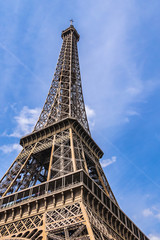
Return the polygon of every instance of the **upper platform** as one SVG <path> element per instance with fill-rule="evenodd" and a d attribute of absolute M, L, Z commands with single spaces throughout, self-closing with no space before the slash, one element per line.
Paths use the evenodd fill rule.
<path fill-rule="evenodd" d="M 35 143 L 39 141 L 57 133 L 61 131 L 69 128 L 72 127 L 72 128 L 75 132 L 81 136 L 83 136 L 83 140 L 84 140 L 86 145 L 88 145 L 90 149 L 92 149 L 95 154 L 96 154 L 98 158 L 102 158 L 103 154 L 103 152 L 100 148 L 95 142 L 92 138 L 87 132 L 77 119 L 73 118 L 65 118 L 65 119 L 58 121 L 51 125 L 38 130 L 39 131 L 35 131 L 21 138 L 20 141 L 21 146 L 25 148 L 25 147 Z"/>
<path fill-rule="evenodd" d="M 71 33 L 72 31 L 75 36 L 78 42 L 80 37 L 80 36 L 77 31 L 74 27 L 73 25 L 69 25 L 71 26 L 65 30 L 63 30 L 61 35 L 62 39 L 67 35 Z"/>

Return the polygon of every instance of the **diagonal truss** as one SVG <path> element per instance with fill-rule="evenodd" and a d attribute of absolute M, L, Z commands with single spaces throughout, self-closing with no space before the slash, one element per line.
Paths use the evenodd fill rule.
<path fill-rule="evenodd" d="M 39 140 L 32 144 L 26 145 L 3 177 L 0 182 L 0 195 L 3 196 L 28 188 L 42 182 L 48 181 L 56 178 L 76 171 L 82 169 L 87 172 L 90 176 L 107 194 L 113 201 L 117 204 L 116 200 L 99 162 L 99 159 L 96 153 L 87 146 L 84 140 L 81 135 L 77 135 L 77 131 L 70 126 L 65 130 L 58 129 L 60 130 L 57 133 Z"/>
<path fill-rule="evenodd" d="M 20 220 L 9 224 L 3 225 L 5 226 L 0 226 L 0 230 L 1 236 L 9 236 L 7 237 L 1 237 L 1 239 L 22 239 L 43 239 L 41 238 L 42 234 L 43 216 L 42 214 L 23 219 Z"/>
<path fill-rule="evenodd" d="M 66 206 L 63 208 L 59 208 L 53 211 L 47 212 L 46 217 L 46 230 L 48 233 L 48 237 L 52 239 L 90 239 L 89 235 L 87 230 L 85 217 L 82 212 L 81 203 L 74 203 L 76 204 Z"/>
<path fill-rule="evenodd" d="M 121 237 L 120 237 L 112 230 L 94 213 L 93 213 L 91 209 L 90 209 L 82 203 L 76 203 L 72 205 L 69 205 L 63 208 L 59 208 L 53 211 L 47 212 L 46 217 L 46 230 L 48 233 L 48 237 L 52 239 L 72 239 L 76 240 L 81 239 L 106 240 L 104 239 L 111 240 L 121 240 Z"/>
<path fill-rule="evenodd" d="M 82 91 L 80 71 L 78 54 L 77 43 L 78 39 L 79 41 L 79 36 L 77 32 L 73 26 L 70 26 L 67 30 L 62 32 L 63 41 L 56 69 L 52 83 L 45 103 L 37 123 L 35 126 L 34 131 L 36 131 L 42 128 L 52 124 L 57 121 L 68 117 L 72 117 L 77 119 L 84 127 L 88 133 L 90 133 L 86 114 L 83 97 Z"/>
<path fill-rule="evenodd" d="M 99 162 L 99 156 L 92 150 L 88 147 L 87 142 L 84 138 L 82 133 L 77 130 L 77 126 L 73 130 L 71 126 L 64 130 L 61 125 L 59 132 L 51 134 L 49 136 L 43 137 L 44 133 L 42 131 L 48 127 L 48 131 L 50 131 L 53 125 L 68 118 L 76 119 L 80 123 L 80 127 L 84 129 L 86 136 L 90 141 L 90 133 L 84 105 L 81 82 L 77 45 L 77 41 L 79 40 L 79 36 L 72 24 L 69 28 L 62 32 L 63 41 L 54 78 L 52 82 L 50 90 L 38 121 L 35 126 L 33 133 L 38 135 L 29 137 L 33 140 L 42 135 L 41 140 L 33 141 L 29 144 L 23 145 L 23 149 L 0 181 L 0 196 L 4 196 L 35 185 L 39 183 L 47 181 L 51 179 L 59 177 L 81 169 L 85 170 L 98 185 L 117 203 L 107 180 Z"/>

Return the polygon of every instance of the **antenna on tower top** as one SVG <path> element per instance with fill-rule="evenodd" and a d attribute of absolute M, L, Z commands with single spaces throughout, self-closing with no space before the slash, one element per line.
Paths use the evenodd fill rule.
<path fill-rule="evenodd" d="M 70 25 L 73 25 L 73 21 L 74 22 L 72 18 L 70 21 Z"/>

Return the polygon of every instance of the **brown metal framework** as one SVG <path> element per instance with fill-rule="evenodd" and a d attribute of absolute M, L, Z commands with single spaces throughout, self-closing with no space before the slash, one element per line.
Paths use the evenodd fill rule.
<path fill-rule="evenodd" d="M 123 239 L 136 240 L 149 240 L 138 228 L 122 211 L 119 207 L 117 202 L 101 166 L 99 160 L 103 155 L 102 151 L 94 141 L 91 136 L 86 115 L 82 91 L 77 45 L 80 36 L 72 25 L 62 32 L 63 43 L 52 83 L 45 103 L 39 118 L 32 133 L 20 139 L 23 149 L 0 181 L 0 239 L 10 239 L 55 240 L 69 239 L 80 240 L 90 239 L 97 240 L 119 240 Z"/>
<path fill-rule="evenodd" d="M 58 61 L 56 69 L 52 83 L 45 103 L 37 123 L 34 129 L 34 131 L 41 129 L 46 126 L 48 126 L 59 120 L 69 117 L 73 117 L 77 118 L 79 122 L 83 125 L 87 132 L 89 133 L 89 128 L 84 104 L 81 84 L 81 80 L 79 62 L 77 44 L 78 39 L 79 41 L 79 36 L 77 32 L 73 26 L 70 26 L 67 30 L 63 31 L 62 34 L 63 42 Z"/>

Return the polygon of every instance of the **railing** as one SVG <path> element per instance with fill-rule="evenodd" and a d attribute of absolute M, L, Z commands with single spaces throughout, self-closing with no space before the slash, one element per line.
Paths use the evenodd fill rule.
<path fill-rule="evenodd" d="M 53 192 L 55 193 L 60 190 L 68 188 L 69 186 L 73 186 L 79 183 L 83 183 L 83 171 L 77 171 L 77 172 L 70 174 L 54 179 L 51 180 L 47 182 L 42 183 L 33 187 L 23 190 L 13 194 L 11 194 L 0 199 L 0 209 L 8 207 L 19 203 L 23 201 L 30 200 L 41 196 L 45 194 L 49 194 Z"/>
<path fill-rule="evenodd" d="M 115 216 L 117 218 L 133 233 L 141 240 L 149 240 L 140 230 L 127 216 L 117 205 L 113 202 L 99 186 L 85 173 L 83 173 L 83 182 L 91 191 L 93 193 L 100 199 Z"/>
<path fill-rule="evenodd" d="M 30 188 L 18 192 L 7 196 L 0 199 L 0 209 L 6 208 L 24 201 L 33 200 L 31 199 L 36 198 L 46 194 L 56 193 L 58 191 L 64 190 L 68 188 L 75 187 L 73 186 L 84 184 L 91 192 L 97 196 L 99 200 L 103 202 L 105 205 L 115 216 L 117 218 L 132 232 L 140 239 L 143 240 L 149 240 L 138 228 L 125 214 L 107 195 L 86 173 L 82 170 L 80 170 L 73 173 L 69 174 L 40 184 Z"/>

